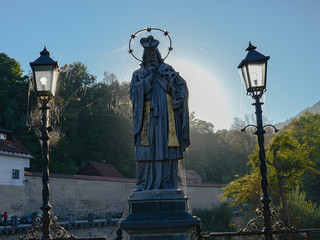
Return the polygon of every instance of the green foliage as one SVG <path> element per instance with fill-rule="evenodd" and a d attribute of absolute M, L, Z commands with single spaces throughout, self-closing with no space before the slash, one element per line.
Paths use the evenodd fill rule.
<path fill-rule="evenodd" d="M 314 169 L 314 163 L 310 160 L 309 155 L 310 150 L 306 144 L 300 144 L 292 135 L 290 130 L 286 130 L 281 134 L 277 135 L 272 142 L 267 148 L 268 149 L 267 156 L 269 168 L 269 179 L 273 185 L 273 195 L 281 198 L 282 204 L 285 207 L 287 207 L 287 198 L 286 196 L 288 191 L 290 191 L 302 181 L 302 175 L 309 169 Z"/>
<path fill-rule="evenodd" d="M 64 99 L 66 101 L 76 98 L 76 99 L 80 98 L 84 95 L 85 95 L 86 88 L 90 86 L 96 81 L 96 77 L 94 75 L 90 74 L 86 66 L 80 62 L 76 62 L 64 67 L 63 71 L 59 74 L 59 78 L 58 82 L 59 82 L 57 89 L 57 95 Z"/>
<path fill-rule="evenodd" d="M 232 206 L 240 206 L 243 204 L 248 204 L 254 209 L 258 207 L 261 194 L 260 175 L 259 168 L 255 168 L 251 173 L 246 175 L 231 182 L 225 187 L 223 188 L 225 192 L 219 196 L 225 201 L 231 198 L 234 199 L 232 203 Z"/>
<path fill-rule="evenodd" d="M 40 155 L 40 152 L 38 146 L 38 139 L 36 135 L 32 132 L 28 131 L 25 124 L 26 122 L 27 105 L 28 87 L 28 76 L 23 76 L 23 72 L 19 63 L 15 59 L 8 57 L 5 53 L 0 53 L 0 122 L 0 128 L 13 131 L 16 138 L 24 144 L 33 154 L 36 157 Z"/>
<path fill-rule="evenodd" d="M 197 119 L 195 116 L 195 112 L 191 112 L 190 115 L 190 128 L 201 134 L 210 134 L 214 133 L 214 125 L 212 123 L 204 121 L 204 120 Z"/>
<path fill-rule="evenodd" d="M 294 121 L 281 133 L 275 136 L 266 147 L 266 156 L 268 173 L 269 191 L 274 205 L 281 205 L 283 209 L 284 217 L 289 223 L 291 218 L 295 215 L 293 204 L 300 204 L 304 211 L 310 210 L 315 211 L 311 206 L 317 206 L 310 202 L 303 204 L 302 200 L 308 195 L 308 191 L 304 196 L 297 194 L 292 197 L 288 194 L 299 185 L 305 191 L 305 185 L 318 185 L 307 180 L 318 178 L 319 168 L 317 164 L 319 160 L 313 157 L 318 156 L 316 145 L 320 143 L 320 137 L 313 132 L 318 130 L 320 119 L 319 114 L 314 115 L 307 113 L 295 121 Z M 221 195 L 223 199 L 234 198 L 233 205 L 239 205 L 245 203 L 252 205 L 254 209 L 259 203 L 259 196 L 261 186 L 258 180 L 260 179 L 259 168 L 260 162 L 257 147 L 250 156 L 249 164 L 252 169 L 249 175 L 247 175 L 232 182 L 225 188 L 226 192 Z M 315 194 L 319 197 L 319 191 Z M 312 218 L 308 220 L 313 221 Z"/>
<path fill-rule="evenodd" d="M 232 211 L 231 207 L 227 204 L 223 203 L 218 206 L 214 206 L 209 210 L 194 210 L 193 213 L 195 215 L 201 219 L 201 224 L 202 230 L 207 231 L 221 232 L 234 231 L 231 221 L 232 221 Z"/>
<path fill-rule="evenodd" d="M 53 172 L 71 173 L 75 173 L 89 161 L 104 161 L 115 166 L 126 177 L 135 177 L 135 167 L 133 143 L 132 128 L 132 121 L 127 117 L 131 114 L 124 110 L 125 106 L 129 106 L 129 98 L 125 98 L 128 94 L 129 84 L 125 83 L 120 84 L 113 76 L 113 81 L 107 81 L 96 83 L 96 78 L 88 72 L 86 66 L 78 62 L 66 66 L 64 71 L 59 77 L 59 83 L 63 86 L 57 93 L 55 110 L 58 121 L 55 128 L 60 130 L 65 136 L 58 142 L 56 146 L 52 146 L 51 159 L 51 168 Z M 123 92 L 126 92 L 125 97 Z"/>
<path fill-rule="evenodd" d="M 320 205 L 320 191 L 319 193 L 320 185 L 320 173 L 319 175 L 320 167 L 320 147 L 319 149 L 320 141 L 320 114 L 314 114 L 307 112 L 298 119 L 293 121 L 287 128 L 292 131 L 293 136 L 298 140 L 300 144 L 306 144 L 309 148 L 309 158 L 316 166 L 312 169 L 308 169 L 302 177 L 302 183 L 300 184 L 301 188 L 306 192 L 306 199 L 310 200 Z"/>
<path fill-rule="evenodd" d="M 21 130 L 21 127 L 24 123 L 18 120 L 24 120 L 26 111 L 26 104 L 28 84 L 25 77 L 22 74 L 22 70 L 19 63 L 16 60 L 9 57 L 5 53 L 0 53 L 0 117 L 0 126 L 3 128 L 15 131 L 17 130 Z"/>
<path fill-rule="evenodd" d="M 288 197 L 288 204 L 290 211 L 292 224 L 298 228 L 318 228 L 320 225 L 320 208 L 315 203 L 306 200 L 306 193 L 302 191 L 301 192 L 298 186 L 297 188 L 291 191 Z"/>
<path fill-rule="evenodd" d="M 190 114 L 190 134 L 191 144 L 186 154 L 182 163 L 186 169 L 193 169 L 203 178 L 203 182 L 214 183 L 228 183 L 237 175 L 243 176 L 246 172 L 246 167 L 245 163 L 247 158 L 244 154 L 240 153 L 237 148 L 235 148 L 230 143 L 230 135 L 227 130 L 214 132 L 214 124 L 196 118 L 194 112 Z M 233 139 L 237 139 L 236 135 Z"/>

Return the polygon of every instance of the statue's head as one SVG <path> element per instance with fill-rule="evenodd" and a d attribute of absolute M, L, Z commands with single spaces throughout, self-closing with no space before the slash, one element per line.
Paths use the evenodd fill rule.
<path fill-rule="evenodd" d="M 140 42 L 144 49 L 143 55 L 142 60 L 143 58 L 143 64 L 146 65 L 150 64 L 153 65 L 157 65 L 161 62 L 163 61 L 161 57 L 161 55 L 158 49 L 158 46 L 160 42 L 157 40 L 151 35 L 146 38 L 141 38 Z"/>

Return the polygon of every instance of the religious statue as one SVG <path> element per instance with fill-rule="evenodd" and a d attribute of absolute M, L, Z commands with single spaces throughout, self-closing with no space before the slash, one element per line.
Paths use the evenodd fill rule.
<path fill-rule="evenodd" d="M 185 80 L 169 65 L 165 63 L 161 56 L 158 46 L 160 42 L 151 35 L 145 38 L 141 38 L 140 43 L 144 49 L 143 54 L 141 67 L 133 73 L 129 92 L 133 108 L 133 126 L 135 150 L 135 158 L 137 162 L 137 179 L 134 191 L 138 191 L 162 189 L 177 189 L 178 160 L 183 159 L 183 153 L 190 144 L 189 135 L 188 89 Z"/>

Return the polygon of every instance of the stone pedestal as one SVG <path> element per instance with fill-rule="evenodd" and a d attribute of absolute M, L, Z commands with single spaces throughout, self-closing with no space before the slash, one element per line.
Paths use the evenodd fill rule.
<path fill-rule="evenodd" d="M 188 210 L 187 198 L 182 190 L 177 190 L 165 189 L 163 190 L 155 190 L 136 192 L 132 193 L 129 199 L 129 212 L 125 219 L 122 220 L 119 227 L 127 232 L 130 236 L 131 240 L 163 239 L 182 240 L 190 239 L 190 231 L 200 224 L 200 220 L 192 215 Z"/>

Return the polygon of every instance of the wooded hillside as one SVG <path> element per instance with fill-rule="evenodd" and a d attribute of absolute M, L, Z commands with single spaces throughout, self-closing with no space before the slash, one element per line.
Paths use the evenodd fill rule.
<path fill-rule="evenodd" d="M 119 82 L 114 74 L 105 71 L 103 79 L 98 79 L 90 73 L 86 66 L 78 61 L 61 67 L 56 96 L 51 106 L 50 121 L 55 131 L 50 133 L 50 172 L 75 174 L 88 161 L 106 162 L 114 165 L 124 176 L 134 178 L 136 169 L 135 164 L 132 130 L 131 105 L 128 92 L 129 88 L 129 82 Z M 255 138 L 252 134 L 244 134 L 239 131 L 247 122 L 236 118 L 231 130 L 225 130 L 215 131 L 214 124 L 196 118 L 196 113 L 192 112 L 190 116 L 190 131 L 191 145 L 186 152 L 182 165 L 185 169 L 193 169 L 197 171 L 205 183 L 227 183 L 236 177 L 241 176 L 248 172 L 247 157 L 252 151 L 256 145 Z M 14 132 L 15 136 L 32 152 L 35 157 L 31 163 L 31 171 L 41 171 L 40 146 L 37 136 L 37 127 L 40 123 L 40 115 L 34 91 L 29 82 L 31 76 L 24 76 L 19 63 L 2 52 L 0 58 L 0 96 L 1 100 L 0 113 L 0 127 Z"/>

